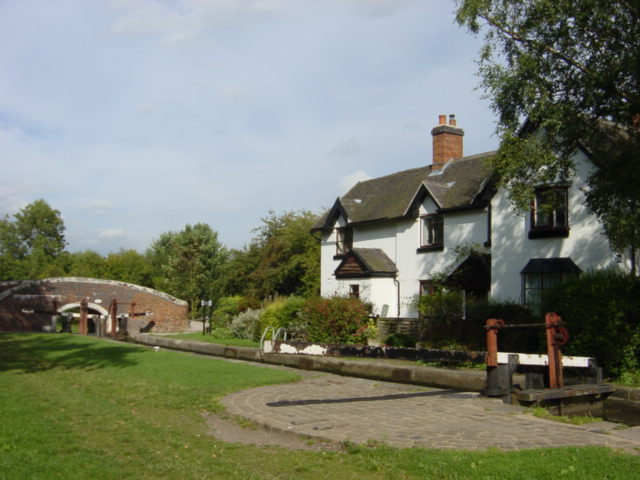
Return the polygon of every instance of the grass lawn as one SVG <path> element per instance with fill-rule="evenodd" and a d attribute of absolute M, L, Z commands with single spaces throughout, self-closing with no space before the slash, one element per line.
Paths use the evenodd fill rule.
<path fill-rule="evenodd" d="M 0 479 L 264 479 L 502 479 L 633 479 L 640 470 L 640 457 L 617 453 L 605 448 L 570 448 L 505 452 L 494 450 L 478 452 L 350 446 L 346 452 L 305 452 L 273 447 L 259 447 L 223 443 L 206 434 L 206 426 L 199 412 L 218 408 L 217 399 L 233 390 L 265 384 L 295 380 L 296 376 L 283 371 L 168 351 L 159 351 L 71 334 L 0 334 Z"/>
<path fill-rule="evenodd" d="M 161 335 L 164 337 L 185 340 L 190 340 L 234 346 L 251 347 L 258 348 L 260 343 L 251 340 L 235 338 L 223 338 L 213 337 L 210 335 L 204 335 L 200 332 L 196 332 L 194 333 L 189 333 L 170 335 Z"/>

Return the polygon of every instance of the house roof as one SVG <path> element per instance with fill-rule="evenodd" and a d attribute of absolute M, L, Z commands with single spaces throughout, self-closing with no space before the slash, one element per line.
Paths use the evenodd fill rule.
<path fill-rule="evenodd" d="M 487 191 L 493 172 L 488 160 L 496 151 L 484 153 L 451 160 L 439 168 L 432 165 L 402 171 L 385 176 L 359 182 L 343 196 L 338 198 L 332 207 L 319 218 L 312 229 L 314 231 L 331 229 L 340 213 L 347 218 L 348 224 L 355 224 L 416 216 L 419 205 L 427 196 L 431 197 L 437 205 L 440 211 L 474 208 L 485 206 L 488 199 L 483 193 Z"/>
<path fill-rule="evenodd" d="M 380 276 L 393 277 L 397 272 L 397 268 L 394 262 L 386 255 L 382 249 L 372 248 L 354 248 L 344 257 L 340 264 L 334 272 L 337 277 L 361 277 Z"/>
<path fill-rule="evenodd" d="M 571 258 L 567 257 L 560 258 L 539 258 L 531 259 L 521 271 L 521 273 L 580 273 L 582 270 L 575 264 Z"/>

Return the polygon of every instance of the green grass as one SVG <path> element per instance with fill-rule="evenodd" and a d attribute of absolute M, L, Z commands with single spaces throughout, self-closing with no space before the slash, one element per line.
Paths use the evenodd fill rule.
<path fill-rule="evenodd" d="M 185 340 L 191 340 L 233 346 L 237 346 L 259 348 L 259 342 L 251 341 L 253 340 L 234 338 L 221 338 L 208 335 L 204 335 L 200 332 L 194 332 L 196 333 L 191 333 L 167 335 L 163 335 L 164 337 Z"/>
<path fill-rule="evenodd" d="M 477 452 L 390 448 L 349 445 L 346 452 L 305 452 L 273 447 L 259 447 L 224 443 L 207 434 L 201 411 L 219 409 L 218 398 L 232 391 L 259 385 L 295 380 L 297 376 L 284 371 L 161 350 L 156 353 L 151 349 L 75 335 L 59 334 L 0 334 L 0 479 L 244 479 L 266 480 L 281 479 L 460 479 L 635 479 L 640 468 L 640 457 L 614 452 L 605 448 L 569 448 L 505 452 L 490 450 Z"/>
<path fill-rule="evenodd" d="M 529 408 L 529 410 L 534 416 L 562 423 L 565 423 L 575 425 L 581 425 L 598 422 L 602 422 L 604 418 L 590 416 L 588 415 L 584 416 L 572 415 L 574 416 L 558 415 L 553 415 L 543 407 L 538 406 Z"/>

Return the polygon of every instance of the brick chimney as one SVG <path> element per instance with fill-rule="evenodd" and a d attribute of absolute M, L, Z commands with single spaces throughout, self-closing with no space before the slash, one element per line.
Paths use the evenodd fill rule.
<path fill-rule="evenodd" d="M 463 155 L 463 139 L 464 131 L 457 126 L 455 115 L 451 114 L 447 123 L 446 115 L 439 115 L 439 124 L 431 130 L 433 141 L 433 158 L 432 163 L 435 168 L 441 168 L 447 162 L 452 159 L 461 158 Z"/>

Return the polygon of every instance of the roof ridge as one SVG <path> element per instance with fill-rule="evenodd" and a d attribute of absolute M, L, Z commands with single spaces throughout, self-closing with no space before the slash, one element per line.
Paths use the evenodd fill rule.
<path fill-rule="evenodd" d="M 414 172 L 423 169 L 427 169 L 431 167 L 428 164 L 427 166 L 417 167 L 407 169 L 371 178 L 357 182 L 354 186 L 356 185 L 365 183 L 390 177 L 403 173 Z"/>

